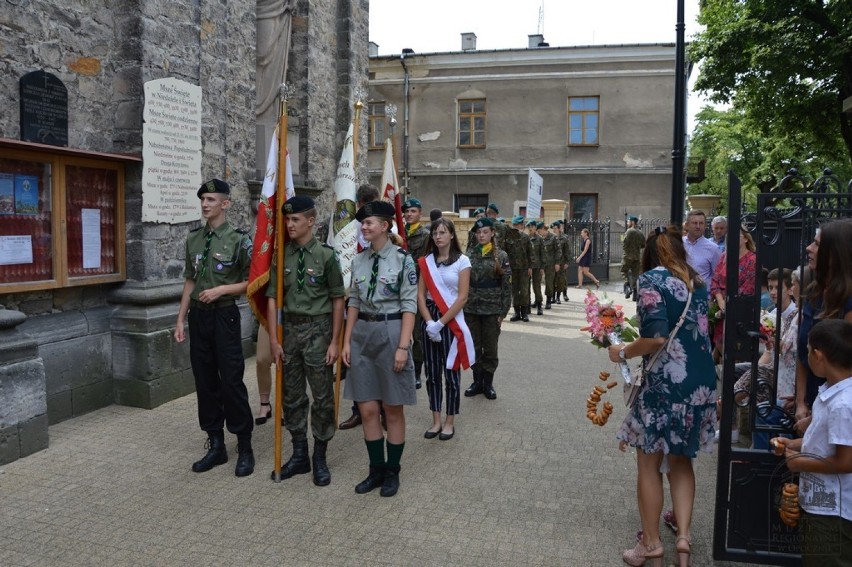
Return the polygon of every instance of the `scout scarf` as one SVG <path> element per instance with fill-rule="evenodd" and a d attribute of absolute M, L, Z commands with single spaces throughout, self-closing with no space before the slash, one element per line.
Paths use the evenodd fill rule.
<path fill-rule="evenodd" d="M 410 237 L 416 230 L 418 230 L 422 223 L 418 222 L 411 224 L 407 224 L 405 228 L 406 230 L 406 235 Z"/>
<path fill-rule="evenodd" d="M 453 370 L 465 369 L 470 368 L 475 361 L 474 345 L 471 333 L 464 320 L 463 311 L 459 311 L 454 318 L 448 324 L 454 336 L 447 358 L 446 368 Z M 420 272 L 426 286 L 441 313 L 446 313 L 457 298 L 445 285 L 435 262 L 433 253 L 427 256 L 419 258 Z"/>
<path fill-rule="evenodd" d="M 490 253 L 491 253 L 493 247 L 493 243 L 488 242 L 490 243 L 488 243 L 484 245 L 479 245 L 480 252 L 483 257 L 486 256 Z"/>

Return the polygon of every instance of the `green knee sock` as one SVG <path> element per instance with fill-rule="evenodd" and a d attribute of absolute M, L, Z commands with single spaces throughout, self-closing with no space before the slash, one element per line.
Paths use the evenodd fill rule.
<path fill-rule="evenodd" d="M 401 457 L 405 446 L 404 442 L 400 444 L 393 444 L 388 441 L 387 444 L 387 468 L 398 468 L 400 464 Z"/>
<path fill-rule="evenodd" d="M 384 466 L 385 464 L 384 437 L 374 440 L 365 442 L 368 452 L 370 464 L 372 466 Z"/>

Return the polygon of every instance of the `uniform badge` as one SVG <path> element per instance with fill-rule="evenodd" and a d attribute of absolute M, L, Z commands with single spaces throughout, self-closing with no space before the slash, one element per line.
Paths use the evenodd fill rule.
<path fill-rule="evenodd" d="M 216 266 L 216 270 L 219 271 L 221 271 L 223 268 L 223 264 L 219 263 Z"/>
<path fill-rule="evenodd" d="M 411 271 L 408 276 L 408 280 L 411 285 L 416 285 L 417 283 L 417 275 L 415 271 Z"/>

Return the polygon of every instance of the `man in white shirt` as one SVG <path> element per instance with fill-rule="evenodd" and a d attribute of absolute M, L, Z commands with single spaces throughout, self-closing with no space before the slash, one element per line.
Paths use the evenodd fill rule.
<path fill-rule="evenodd" d="M 686 221 L 686 235 L 682 238 L 686 250 L 688 263 L 692 266 L 709 287 L 712 276 L 721 257 L 721 249 L 704 235 L 706 228 L 706 216 L 704 212 L 699 210 L 693 210 L 688 213 Z"/>

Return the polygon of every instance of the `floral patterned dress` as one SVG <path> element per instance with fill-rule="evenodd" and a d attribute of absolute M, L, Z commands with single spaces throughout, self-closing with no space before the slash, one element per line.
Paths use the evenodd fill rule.
<path fill-rule="evenodd" d="M 716 376 L 711 353 L 708 320 L 708 293 L 706 287 L 695 288 L 685 322 L 646 374 L 645 385 L 636 403 L 626 417 L 617 434 L 618 439 L 646 453 L 662 452 L 666 455 L 696 456 L 698 451 L 712 452 L 716 421 Z M 668 337 L 684 310 L 689 292 L 685 283 L 671 274 L 666 268 L 657 267 L 641 275 L 638 280 L 638 314 L 640 322 L 640 335 L 645 338 Z"/>

